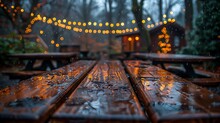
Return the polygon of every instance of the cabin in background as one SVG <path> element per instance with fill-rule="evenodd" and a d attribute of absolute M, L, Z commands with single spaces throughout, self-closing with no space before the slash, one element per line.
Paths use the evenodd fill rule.
<path fill-rule="evenodd" d="M 160 52 L 167 53 L 175 53 L 179 50 L 186 45 L 185 34 L 185 30 L 183 27 L 176 23 L 166 23 L 168 24 L 163 24 L 155 27 L 150 30 L 149 31 L 151 39 L 151 52 L 156 53 Z M 122 39 L 122 53 L 129 52 L 139 52 L 140 50 L 140 36 L 139 32 L 134 32 L 136 33 L 127 33 L 116 36 L 117 37 L 121 37 Z"/>

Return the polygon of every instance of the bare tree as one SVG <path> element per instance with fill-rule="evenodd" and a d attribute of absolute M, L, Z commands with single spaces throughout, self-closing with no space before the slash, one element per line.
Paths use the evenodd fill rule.
<path fill-rule="evenodd" d="M 62 1 L 57 0 L 53 0 L 50 4 L 47 5 L 50 6 L 49 12 L 48 10 L 47 13 L 50 18 L 51 17 L 57 17 L 68 18 L 71 11 L 71 9 L 74 5 L 75 4 L 71 1 L 66 0 L 61 2 Z M 58 43 L 60 36 L 64 34 L 65 29 L 59 27 L 52 24 L 50 25 L 46 25 L 45 27 L 47 28 L 49 26 L 51 27 L 52 35 L 52 36 L 54 40 L 54 44 Z M 53 49 L 51 50 L 55 50 L 56 49 L 56 45 L 53 45 Z M 65 4 L 62 3 L 69 3 L 67 4 L 63 5 Z"/>
<path fill-rule="evenodd" d="M 74 9 L 74 11 L 79 18 L 79 20 L 80 20 L 86 23 L 86 27 L 84 28 L 88 28 L 88 22 L 94 18 L 94 14 L 93 14 L 96 9 L 97 11 L 98 7 L 97 2 L 93 0 L 81 0 L 80 2 L 79 0 L 79 4 L 78 2 Z M 82 42 L 83 46 L 84 45 L 82 49 L 84 50 L 88 50 L 89 49 L 88 40 L 88 35 L 87 33 L 83 34 L 85 35 L 85 41 Z"/>
<path fill-rule="evenodd" d="M 189 31 L 192 30 L 193 26 L 193 5 L 192 0 L 187 0 L 183 1 L 185 2 L 185 27 L 187 33 Z"/>
<path fill-rule="evenodd" d="M 150 47 L 151 49 L 151 42 L 149 33 L 144 26 L 142 22 L 143 16 L 143 10 L 144 0 L 140 0 L 140 2 L 137 1 L 139 0 L 132 0 L 132 11 L 136 20 L 136 22 L 140 32 L 140 42 L 141 46 L 142 46 L 140 50 L 143 51 L 151 52 L 149 51 L 151 51 Z"/>
<path fill-rule="evenodd" d="M 159 0 L 158 4 L 159 10 L 159 19 L 158 17 L 159 21 L 163 21 L 163 5 L 162 7 L 163 3 L 163 0 Z"/>
<path fill-rule="evenodd" d="M 33 17 L 32 18 L 31 13 L 35 13 L 43 6 L 50 3 L 47 1 L 45 1 L 41 2 L 41 0 L 37 0 L 29 1 L 29 5 L 31 6 L 24 8 L 22 8 L 22 6 L 24 3 L 24 1 L 22 0 L 9 0 L 5 1 L 1 1 L 5 6 L 3 9 L 1 6 L 1 8 L 3 11 L 5 16 L 11 23 L 16 32 L 16 33 L 20 34 L 24 34 L 25 30 L 27 26 L 30 22 Z"/>

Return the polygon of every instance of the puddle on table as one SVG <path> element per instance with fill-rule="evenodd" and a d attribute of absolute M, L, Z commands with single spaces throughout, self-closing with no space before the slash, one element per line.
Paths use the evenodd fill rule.
<path fill-rule="evenodd" d="M 157 112 L 161 115 L 169 115 L 169 113 L 174 113 L 174 112 L 178 113 L 185 112 L 193 112 L 191 113 L 199 112 L 203 112 L 205 111 L 200 108 L 196 106 L 192 105 L 183 104 L 182 102 L 182 104 L 178 103 L 171 103 L 173 104 L 169 103 L 159 102 L 155 102 L 150 104 L 156 112 Z"/>
<path fill-rule="evenodd" d="M 31 107 L 41 106 L 45 104 L 45 100 L 41 97 L 37 96 L 33 97 L 29 97 L 21 99 L 20 99 L 13 101 L 10 102 L 6 104 L 6 107 L 26 107 L 33 108 Z"/>
<path fill-rule="evenodd" d="M 66 102 L 66 106 L 71 106 L 82 105 L 86 102 L 90 100 L 89 99 L 81 97 L 75 97 L 71 99 L 68 99 Z"/>

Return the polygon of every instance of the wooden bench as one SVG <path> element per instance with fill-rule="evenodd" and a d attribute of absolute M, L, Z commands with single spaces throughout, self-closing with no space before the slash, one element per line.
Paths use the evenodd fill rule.
<path fill-rule="evenodd" d="M 162 69 L 155 66 L 147 65 L 142 65 L 140 61 L 125 61 L 124 63 L 129 74 L 131 78 L 133 85 L 136 89 L 140 100 L 141 100 L 144 105 L 145 110 L 146 110 L 149 117 L 153 123 L 178 122 L 220 122 L 220 96 L 211 92 L 206 89 L 196 85 L 190 82 Z"/>
<path fill-rule="evenodd" d="M 207 71 L 203 70 L 195 69 L 195 73 L 199 75 L 197 76 L 199 77 L 193 78 L 188 77 L 188 76 L 184 77 L 185 71 L 184 68 L 177 66 L 170 66 L 166 69 L 169 71 L 177 75 L 183 76 L 184 78 L 198 85 L 203 85 L 207 86 L 205 85 L 211 86 L 220 84 L 220 74 Z"/>
<path fill-rule="evenodd" d="M 123 68 L 119 61 L 100 61 L 74 91 L 62 105 L 54 114 L 52 118 L 52 122 L 111 122 L 146 122 L 146 119 L 143 112 L 142 113 L 141 107 L 137 98 L 131 86 Z"/>
<path fill-rule="evenodd" d="M 202 76 L 212 78 L 220 78 L 220 74 L 218 73 L 214 73 L 209 71 L 197 69 L 195 69 L 195 73 Z M 168 66 L 167 68 L 168 72 L 169 70 L 172 71 L 181 71 L 185 73 L 186 72 L 183 67 L 177 66 Z"/>
<path fill-rule="evenodd" d="M 42 74 L 47 71 L 3 71 L 2 74 L 9 76 L 10 79 L 15 79 L 24 80 L 32 77 L 33 76 L 40 75 L 38 74 Z"/>
<path fill-rule="evenodd" d="M 33 77 L 29 79 L 21 81 L 17 85 L 5 88 L 0 91 L 0 121 L 3 122 L 37 122 L 35 123 L 41 122 L 45 122 L 48 118 L 55 110 L 66 98 L 71 91 L 73 91 L 91 68 L 95 65 L 95 61 L 79 61 L 55 70 L 39 75 Z"/>

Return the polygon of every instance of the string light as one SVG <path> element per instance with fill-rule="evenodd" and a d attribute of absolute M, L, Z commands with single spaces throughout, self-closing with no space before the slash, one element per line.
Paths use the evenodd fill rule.
<path fill-rule="evenodd" d="M 136 41 L 139 41 L 139 37 L 137 35 L 135 38 Z"/>
<path fill-rule="evenodd" d="M 134 20 L 132 20 L 132 23 L 135 24 L 137 22 Z"/>
<path fill-rule="evenodd" d="M 56 47 L 58 48 L 60 46 L 59 43 L 56 43 Z"/>
<path fill-rule="evenodd" d="M 81 26 L 85 27 L 87 24 L 91 26 L 97 26 L 101 27 L 104 25 L 101 23 L 93 22 L 93 23 L 89 21 L 88 23 L 83 22 L 67 21 L 66 19 L 62 19 L 63 22 L 68 22 L 67 24 L 63 23 L 62 24 L 60 19 L 57 20 L 56 17 L 50 18 L 45 17 L 47 16 L 41 17 L 41 16 L 39 13 L 38 15 L 34 17 L 31 21 L 31 22 L 26 29 L 25 33 L 30 33 L 32 31 L 31 28 L 32 27 L 31 25 L 38 21 L 40 21 L 48 24 L 52 24 L 56 26 L 58 26 L 64 29 L 71 30 L 75 31 L 76 32 L 95 33 L 94 34 L 98 33 L 109 34 L 122 34 L 128 32 L 138 31 L 138 29 L 137 27 L 128 29 L 112 30 L 106 30 L 102 31 L 102 30 L 94 31 L 94 29 L 88 29 L 88 30 L 77 27 L 73 27 L 72 29 L 72 25 L 75 26 Z M 171 23 L 175 22 L 175 19 L 173 19 L 169 18 L 168 21 L 160 22 L 155 23 L 157 24 L 148 24 L 147 27 L 148 29 L 152 28 L 156 25 L 157 27 L 160 23 L 160 25 L 165 24 L 169 22 Z M 117 26 L 117 27 L 126 25 L 123 23 L 125 22 L 116 23 L 114 26 L 114 23 L 112 23 L 106 22 L 105 25 L 112 27 Z M 142 23 L 146 23 L 146 21 L 144 20 L 142 20 Z M 151 20 L 150 16 L 149 18 L 148 16 L 147 20 Z M 134 19 L 133 22 L 135 21 Z"/>
<path fill-rule="evenodd" d="M 163 18 L 166 18 L 168 16 L 165 14 L 164 13 Z"/>
<path fill-rule="evenodd" d="M 24 11 L 24 9 L 19 10 L 23 13 Z"/>
<path fill-rule="evenodd" d="M 64 37 L 60 37 L 60 40 L 63 41 L 64 39 Z"/>
<path fill-rule="evenodd" d="M 51 44 L 54 44 L 56 42 L 53 40 L 51 40 Z"/>
<path fill-rule="evenodd" d="M 41 36 L 44 32 L 43 30 L 40 30 L 40 31 Z"/>
<path fill-rule="evenodd" d="M 163 33 L 158 35 L 159 42 L 158 40 L 158 45 L 160 49 L 161 50 L 157 52 L 159 53 L 167 53 L 171 51 L 171 44 L 169 43 L 170 41 L 170 36 L 167 32 L 167 31 L 166 27 L 163 27 L 161 31 Z"/>
<path fill-rule="evenodd" d="M 170 14 L 173 15 L 173 11 L 170 11 Z"/>

